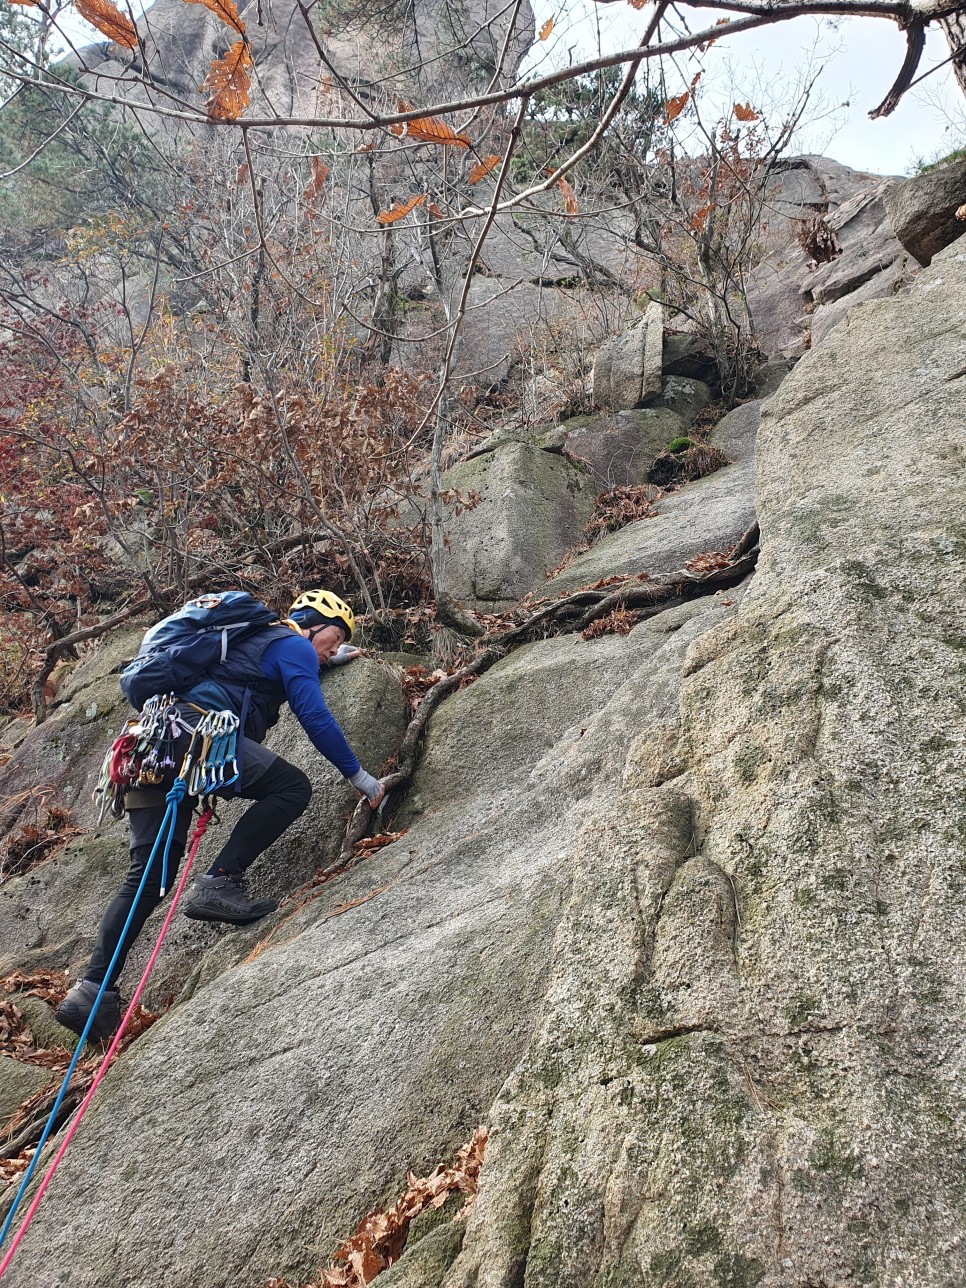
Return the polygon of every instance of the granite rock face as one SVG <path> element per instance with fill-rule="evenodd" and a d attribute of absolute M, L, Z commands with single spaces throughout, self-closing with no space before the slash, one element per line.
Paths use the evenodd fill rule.
<path fill-rule="evenodd" d="M 483 1184 L 459 1256 L 435 1277 L 398 1267 L 396 1286 L 650 1284 L 910 1284 L 943 1287 L 966 1277 L 961 1161 L 966 1151 L 966 1069 L 958 1004 L 966 981 L 966 808 L 964 804 L 962 651 L 966 640 L 966 386 L 961 378 L 966 330 L 966 255 L 949 248 L 903 299 L 855 308 L 765 404 L 757 449 L 762 560 L 736 615 L 691 644 L 674 718 L 644 726 L 626 761 L 622 794 L 607 817 L 588 822 L 577 846 L 571 900 L 558 932 L 542 1021 L 496 1103 Z M 885 344 L 893 360 L 875 387 L 866 378 Z M 929 423 L 936 450 L 923 454 L 915 424 Z"/>
<path fill-rule="evenodd" d="M 934 255 L 966 233 L 966 224 L 955 213 L 966 204 L 966 159 L 960 159 L 902 183 L 891 190 L 886 199 L 886 209 L 897 238 L 919 263 L 928 265 Z"/>
<path fill-rule="evenodd" d="M 409 1170 L 425 1175 L 485 1120 L 491 1130 L 479 1195 L 467 1223 L 441 1215 L 384 1275 L 385 1288 L 720 1288 L 868 1284 L 946 1288 L 966 1280 L 966 1059 L 961 1030 L 966 977 L 966 697 L 966 246 L 941 250 L 903 294 L 851 307 L 763 403 L 743 407 L 717 429 L 736 462 L 662 500 L 661 513 L 603 541 L 551 584 L 560 590 L 621 571 L 668 571 L 758 513 L 762 550 L 755 577 L 736 590 L 668 608 L 624 634 L 539 640 L 513 653 L 436 710 L 394 843 L 258 927 L 176 946 L 163 979 L 176 1004 L 109 1072 L 5 1279 L 4 1288 L 112 1288 L 116 1283 L 251 1288 L 274 1276 L 309 1280 L 366 1213 L 395 1201 Z M 88 836 L 60 859 L 0 888 L 0 936 L 11 964 L 73 963 L 94 894 L 114 860 Z M 558 534 L 571 539 L 594 490 L 559 454 L 512 441 L 470 463 L 487 501 L 465 513 L 505 548 L 514 577 L 529 544 L 519 478 L 535 479 L 573 512 Z M 108 655 L 71 679 L 60 715 L 15 747 L 3 781 L 17 784 L 45 764 L 79 799 L 100 758 L 86 720 L 112 724 Z M 333 706 L 344 684 L 346 725 L 364 708 L 373 748 L 392 748 L 406 716 L 396 679 L 359 662 L 331 676 Z M 293 838 L 306 869 L 327 854 L 321 820 Z M 462 557 L 471 537 L 454 526 L 451 549 Z"/>

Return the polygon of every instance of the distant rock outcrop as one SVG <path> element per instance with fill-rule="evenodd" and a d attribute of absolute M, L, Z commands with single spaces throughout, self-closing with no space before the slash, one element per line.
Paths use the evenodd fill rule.
<path fill-rule="evenodd" d="M 443 7 L 419 0 L 413 5 L 383 7 L 377 11 L 351 0 L 338 0 L 324 8 L 300 5 L 294 0 L 238 0 L 237 11 L 246 27 L 257 71 L 251 115 L 313 117 L 333 114 L 329 96 L 334 76 L 344 77 L 362 90 L 388 79 L 398 92 L 419 83 L 426 90 L 445 85 L 447 92 L 485 82 L 501 65 L 501 74 L 510 79 L 533 40 L 533 17 L 528 0 L 508 9 L 490 0 L 454 0 Z M 223 56 L 233 33 L 208 7 L 179 0 L 156 0 L 136 23 L 145 57 L 136 53 L 134 71 L 144 71 L 143 98 L 170 105 L 172 96 L 196 107 L 200 105 L 199 85 L 212 58 Z M 71 61 L 89 76 L 93 87 L 111 94 L 115 79 L 131 69 L 128 55 L 115 44 L 104 42 L 85 48 Z"/>

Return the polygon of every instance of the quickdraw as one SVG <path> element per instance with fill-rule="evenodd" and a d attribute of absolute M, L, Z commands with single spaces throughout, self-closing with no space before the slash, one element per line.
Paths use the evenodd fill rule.
<path fill-rule="evenodd" d="M 172 694 L 150 699 L 138 716 L 127 721 L 106 754 L 92 799 L 99 808 L 98 826 L 102 825 L 108 813 L 114 818 L 121 818 L 125 810 L 124 796 L 130 788 L 158 787 L 176 766 L 174 754 L 177 741 L 185 732 L 193 735 L 179 774 L 186 780 L 188 796 L 205 798 L 234 783 L 238 778 L 237 745 L 239 718 L 231 711 L 207 711 L 193 704 L 181 702 Z M 185 705 L 200 713 L 201 718 L 196 725 L 190 724 L 181 712 Z"/>
<path fill-rule="evenodd" d="M 193 732 L 201 741 L 201 751 L 187 773 L 188 795 L 204 798 L 234 783 L 238 777 L 237 750 L 238 718 L 232 711 L 207 711 Z"/>

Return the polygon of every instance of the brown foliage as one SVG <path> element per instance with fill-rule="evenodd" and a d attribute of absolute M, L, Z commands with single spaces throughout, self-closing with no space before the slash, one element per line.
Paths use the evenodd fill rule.
<path fill-rule="evenodd" d="M 185 0 L 186 3 L 196 3 L 204 5 L 227 25 L 231 27 L 243 38 L 246 34 L 245 24 L 239 17 L 234 0 Z"/>
<path fill-rule="evenodd" d="M 17 825 L 9 830 L 0 842 L 0 882 L 11 877 L 22 875 L 49 857 L 81 830 L 72 824 L 69 811 L 62 806 L 50 803 L 48 791 L 29 790 L 16 797 L 5 800 L 0 808 L 0 817 L 17 816 Z"/>
<path fill-rule="evenodd" d="M 727 567 L 731 560 L 731 550 L 702 552 L 696 555 L 684 565 L 686 571 L 698 575 L 705 575 L 714 571 Z"/>
<path fill-rule="evenodd" d="M 614 488 L 598 495 L 593 516 L 582 531 L 586 540 L 590 545 L 604 535 L 616 531 L 630 523 L 643 519 L 657 517 L 655 505 L 661 493 L 649 485 L 631 485 Z"/>
<path fill-rule="evenodd" d="M 137 48 L 138 40 L 136 30 L 129 17 L 116 8 L 109 0 L 76 0 L 76 8 L 81 17 L 95 27 L 110 40 L 129 49 Z"/>
<path fill-rule="evenodd" d="M 488 154 L 479 162 L 474 165 L 471 169 L 468 176 L 468 181 L 471 185 L 475 185 L 485 177 L 497 166 L 501 163 L 502 157 L 495 154 Z"/>
<path fill-rule="evenodd" d="M 795 236 L 796 242 L 816 265 L 830 262 L 842 254 L 842 248 L 834 231 L 822 216 L 817 216 L 809 220 L 798 220 Z"/>
<path fill-rule="evenodd" d="M 325 183 L 330 173 L 329 168 L 318 156 L 313 156 L 310 161 L 311 178 L 302 195 L 304 200 L 311 202 L 316 200 L 322 195 Z"/>
<path fill-rule="evenodd" d="M 392 224 L 400 220 L 426 201 L 426 193 L 414 196 L 403 202 L 397 202 L 387 211 L 380 211 L 376 216 L 378 224 L 385 225 Z"/>
<path fill-rule="evenodd" d="M 587 628 L 580 632 L 582 638 L 586 640 L 592 640 L 607 634 L 628 634 L 639 619 L 638 615 L 619 606 L 611 612 L 594 620 Z"/>
<path fill-rule="evenodd" d="M 235 121 L 250 104 L 251 75 L 253 64 L 250 49 L 245 39 L 240 39 L 233 44 L 222 58 L 214 58 L 200 90 L 211 95 L 207 108 L 209 119 L 216 121 Z"/>
<path fill-rule="evenodd" d="M 577 214 L 579 209 L 575 191 L 571 184 L 563 177 L 558 180 L 557 185 L 563 197 L 564 201 L 565 212 L 570 215 Z"/>
<path fill-rule="evenodd" d="M 399 126 L 390 127 L 393 133 L 404 134 L 417 141 L 446 146 L 455 146 L 467 150 L 471 145 L 471 141 L 465 133 L 456 133 L 446 122 L 434 117 L 421 117 Z M 413 104 L 400 100 L 398 106 L 400 113 L 412 110 Z"/>
<path fill-rule="evenodd" d="M 408 1173 L 406 1189 L 391 1209 L 374 1211 L 362 1219 L 353 1235 L 335 1250 L 332 1264 L 321 1272 L 320 1277 L 302 1288 L 362 1288 L 399 1259 L 405 1248 L 411 1224 L 424 1211 L 441 1208 L 452 1195 L 462 1194 L 467 1197 L 454 1219 L 465 1220 L 471 1209 L 476 1194 L 488 1136 L 487 1128 L 479 1126 L 469 1141 L 459 1149 L 453 1167 L 440 1165 L 428 1176 L 420 1178 Z M 259 1288 L 293 1288 L 287 1281 L 275 1278 L 263 1283 Z"/>

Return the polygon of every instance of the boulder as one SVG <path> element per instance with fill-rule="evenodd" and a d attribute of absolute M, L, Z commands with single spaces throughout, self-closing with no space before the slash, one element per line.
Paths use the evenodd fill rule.
<path fill-rule="evenodd" d="M 651 301 L 641 321 L 629 330 L 607 342 L 598 353 L 594 366 L 593 387 L 595 402 L 612 411 L 638 408 L 660 394 L 662 383 L 663 337 L 663 306 L 657 301 Z"/>
<path fill-rule="evenodd" d="M 764 363 L 754 371 L 752 380 L 754 391 L 758 398 L 764 398 L 769 396 L 777 390 L 790 371 L 794 368 L 797 358 L 783 358 Z"/>
<path fill-rule="evenodd" d="M 834 325 L 854 306 L 875 299 L 890 298 L 904 288 L 918 271 L 918 267 L 905 255 L 890 264 L 885 270 L 876 274 L 855 290 L 831 303 L 815 309 L 811 316 L 811 346 L 819 346 Z"/>
<path fill-rule="evenodd" d="M 658 500 L 656 517 L 640 520 L 602 538 L 588 552 L 578 555 L 546 584 L 546 593 L 557 595 L 611 576 L 645 573 L 660 578 L 678 570 L 698 554 L 729 549 L 754 521 L 754 463 L 750 459 L 722 468 Z"/>
<path fill-rule="evenodd" d="M 734 462 L 753 462 L 757 435 L 760 423 L 763 400 L 758 399 L 739 405 L 729 412 L 717 423 L 709 437 L 709 443 L 721 451 Z"/>
<path fill-rule="evenodd" d="M 482 499 L 468 508 L 452 507 L 446 527 L 448 541 L 443 574 L 445 588 L 457 601 L 496 612 L 543 585 L 546 573 L 557 565 L 593 511 L 596 488 L 591 476 L 561 457 L 515 441 L 445 472 L 442 485 L 468 499 L 475 492 Z"/>
<path fill-rule="evenodd" d="M 587 467 L 599 490 L 643 483 L 653 460 L 672 440 L 685 432 L 685 422 L 677 412 L 664 407 L 648 407 L 614 414 L 574 418 L 558 427 L 562 448 L 568 455 Z"/>
<path fill-rule="evenodd" d="M 0 1132 L 6 1127 L 22 1103 L 52 1082 L 52 1073 L 40 1066 L 14 1059 L 9 1056 L 0 1054 Z"/>
<path fill-rule="evenodd" d="M 748 272 L 746 293 L 749 310 L 753 319 L 757 344 L 762 353 L 769 359 L 797 358 L 807 349 L 809 323 L 800 287 L 808 271 L 808 260 L 803 251 L 794 243 L 787 243 Z"/>
<path fill-rule="evenodd" d="M 693 332 L 670 333 L 665 334 L 663 352 L 663 371 L 666 376 L 676 375 L 709 382 L 716 378 L 716 362 L 712 348 L 704 337 Z"/>
<path fill-rule="evenodd" d="M 906 258 L 902 247 L 887 224 L 882 224 L 860 245 L 851 245 L 835 260 L 817 267 L 806 278 L 801 290 L 805 298 L 819 305 L 825 305 L 855 291 L 898 260 Z"/>
<path fill-rule="evenodd" d="M 962 158 L 896 185 L 885 196 L 885 206 L 896 236 L 901 243 L 920 264 L 928 265 L 936 254 L 966 233 L 966 224 L 956 217 L 956 210 L 966 204 L 966 158 Z"/>
<path fill-rule="evenodd" d="M 666 376 L 662 382 L 661 393 L 649 402 L 650 407 L 665 408 L 674 412 L 680 417 L 686 427 L 692 424 L 700 412 L 711 401 L 711 391 L 708 385 L 699 380 L 677 376 Z"/>

